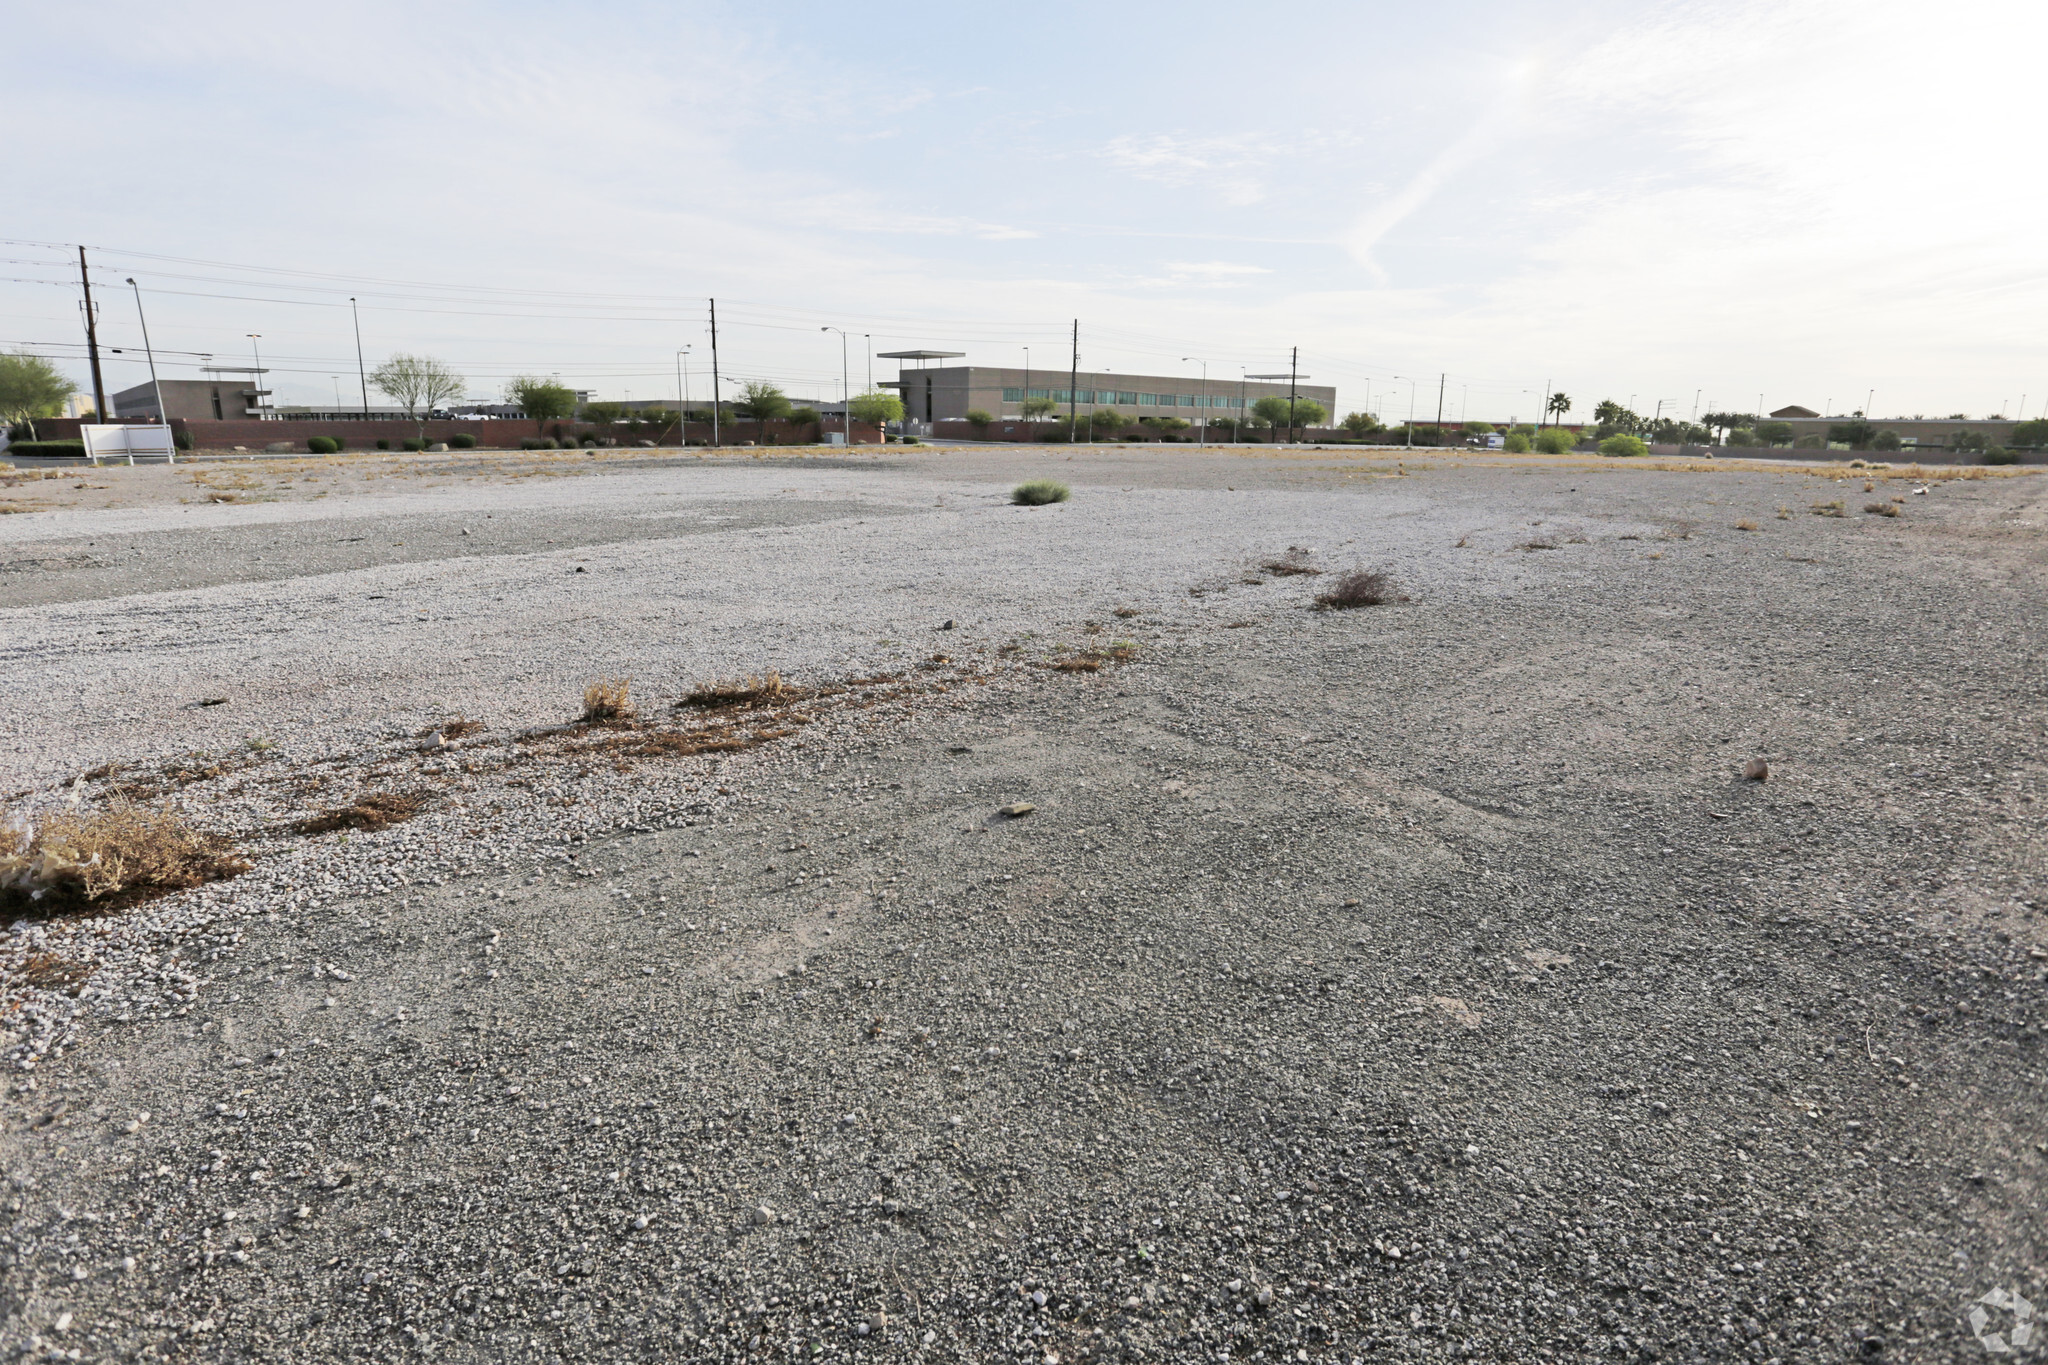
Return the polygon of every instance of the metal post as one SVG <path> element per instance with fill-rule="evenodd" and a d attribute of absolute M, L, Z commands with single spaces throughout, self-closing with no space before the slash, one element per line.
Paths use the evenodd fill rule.
<path fill-rule="evenodd" d="M 1078 319 L 1074 319 L 1073 327 L 1070 384 L 1070 442 L 1077 434 L 1078 346 Z"/>
<path fill-rule="evenodd" d="M 1029 391 L 1030 365 L 1030 347 L 1026 346 L 1022 348 L 1025 359 L 1023 378 L 1022 400 L 1020 404 L 1020 416 L 1027 424 L 1027 433 L 1031 430 L 1029 424 L 1031 419 L 1027 410 L 1032 398 Z"/>
<path fill-rule="evenodd" d="M 1247 403 L 1247 383 L 1245 374 L 1241 366 L 1240 403 L 1234 417 L 1233 430 L 1233 444 L 1242 442 L 1242 431 L 1246 421 Z"/>
<path fill-rule="evenodd" d="M 170 419 L 161 389 L 157 370 L 154 364 L 153 350 L 148 333 L 145 314 L 136 281 L 131 277 L 126 280 L 135 291 L 136 303 L 150 369 L 152 384 L 158 408 L 158 419 L 168 432 L 170 428 Z M 168 463 L 175 464 L 175 439 L 173 435 L 171 449 L 167 459 Z"/>
<path fill-rule="evenodd" d="M 260 334 L 246 334 L 252 341 L 252 352 L 256 362 L 254 395 L 258 406 L 258 419 L 263 420 L 262 386 L 264 382 L 261 377 L 263 372 L 260 359 Z"/>
<path fill-rule="evenodd" d="M 687 429 L 688 391 L 686 357 L 691 347 L 686 346 L 675 353 L 677 362 L 679 393 L 678 420 L 678 436 L 679 448 L 687 449 Z"/>
<path fill-rule="evenodd" d="M 720 379 L 717 338 L 715 297 L 709 300 L 710 306 L 710 323 L 713 363 L 714 395 L 712 423 L 712 446 L 717 447 L 720 443 L 719 409 L 720 405 Z"/>
<path fill-rule="evenodd" d="M 1447 375 L 1440 373 L 1440 379 L 1439 400 L 1436 423 L 1439 445 L 1443 445 L 1444 437 L 1442 430 L 1443 420 L 1443 407 L 1445 382 Z"/>
<path fill-rule="evenodd" d="M 369 420 L 370 414 L 367 398 L 367 383 L 361 339 L 359 314 L 356 298 L 350 298 L 359 366 L 359 379 L 363 417 L 365 421 Z"/>

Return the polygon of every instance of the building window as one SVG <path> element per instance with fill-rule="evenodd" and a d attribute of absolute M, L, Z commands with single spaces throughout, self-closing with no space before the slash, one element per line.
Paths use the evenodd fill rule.
<path fill-rule="evenodd" d="M 1022 388 L 1005 387 L 1003 391 L 1003 402 L 1021 402 L 1025 396 Z"/>
<path fill-rule="evenodd" d="M 1046 389 L 1028 389 L 1028 397 L 1035 398 L 1046 398 L 1050 396 L 1050 392 Z"/>
<path fill-rule="evenodd" d="M 1136 396 L 1135 403 L 1139 406 L 1156 406 L 1158 402 L 1157 394 L 1141 393 Z"/>
<path fill-rule="evenodd" d="M 1120 392 L 1116 394 L 1115 402 L 1122 405 L 1135 405 L 1139 399 L 1136 392 Z"/>

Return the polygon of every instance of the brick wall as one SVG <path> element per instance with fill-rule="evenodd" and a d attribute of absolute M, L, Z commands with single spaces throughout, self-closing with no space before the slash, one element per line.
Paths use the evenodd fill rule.
<path fill-rule="evenodd" d="M 349 450 L 374 449 L 376 440 L 385 439 L 393 450 L 400 449 L 404 440 L 419 435 L 419 424 L 387 421 L 224 421 L 173 419 L 172 430 L 189 435 L 195 449 L 224 452 L 239 446 L 254 453 L 275 442 L 288 442 L 301 452 L 312 436 L 339 437 Z M 424 424 L 428 443 L 442 442 L 459 433 L 474 436 L 480 449 L 515 449 L 536 435 L 536 423 L 526 419 L 491 419 L 478 421 L 444 420 Z M 764 434 L 753 421 L 733 420 L 720 423 L 720 440 L 722 445 L 767 444 L 787 445 L 814 444 L 821 440 L 819 423 L 768 422 Z M 670 447 L 676 444 L 675 430 L 632 432 L 622 426 L 602 426 L 566 421 L 542 424 L 544 434 L 576 439 L 593 434 L 628 445 L 653 438 Z M 79 419 L 50 419 L 36 422 L 41 439 L 79 439 Z M 880 444 L 882 435 L 874 424 L 854 423 L 856 444 Z M 687 439 L 694 444 L 707 444 L 712 436 L 710 423 L 687 423 Z"/>

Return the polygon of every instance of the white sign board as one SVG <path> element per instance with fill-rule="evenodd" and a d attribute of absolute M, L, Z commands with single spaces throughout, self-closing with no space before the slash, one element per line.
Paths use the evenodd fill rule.
<path fill-rule="evenodd" d="M 87 455 L 96 465 L 107 456 L 126 457 L 129 464 L 134 464 L 136 455 L 163 456 L 167 463 L 175 463 L 175 437 L 168 425 L 81 424 L 81 434 Z"/>

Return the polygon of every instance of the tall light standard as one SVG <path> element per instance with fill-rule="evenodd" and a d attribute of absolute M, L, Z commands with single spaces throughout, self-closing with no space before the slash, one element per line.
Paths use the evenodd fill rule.
<path fill-rule="evenodd" d="M 260 334 L 245 334 L 252 342 L 252 351 L 255 357 L 256 368 L 254 377 L 255 381 L 254 395 L 257 399 L 258 415 L 259 420 L 265 420 L 264 410 L 267 405 L 263 401 L 265 394 L 262 368 L 260 358 Z"/>
<path fill-rule="evenodd" d="M 835 332 L 840 335 L 842 343 L 842 428 L 846 446 L 851 449 L 852 439 L 850 401 L 850 373 L 847 346 L 847 333 L 839 328 L 824 326 L 820 330 L 824 332 Z"/>
<path fill-rule="evenodd" d="M 686 425 L 688 406 L 688 391 L 686 358 L 692 347 L 686 345 L 675 352 L 677 366 L 679 398 L 678 415 L 678 435 L 679 447 L 687 447 Z"/>
<path fill-rule="evenodd" d="M 1029 380 L 1031 370 L 1029 345 L 1022 348 L 1024 356 L 1022 399 L 1020 403 L 1020 416 L 1028 423 L 1030 419 L 1029 407 L 1031 399 Z M 1035 429 L 1027 425 L 1027 433 Z"/>
<path fill-rule="evenodd" d="M 356 298 L 350 298 L 359 366 L 359 378 L 363 416 L 366 421 L 370 416 L 367 398 L 366 368 L 364 364 L 360 330 L 360 322 Z"/>
<path fill-rule="evenodd" d="M 329 376 L 334 386 L 334 391 L 336 400 L 335 411 L 337 419 L 341 410 L 341 400 L 339 390 L 339 376 Z"/>
<path fill-rule="evenodd" d="M 1206 375 L 1207 364 L 1206 359 L 1183 357 L 1180 363 L 1187 363 L 1192 360 L 1200 364 L 1202 369 L 1202 398 L 1198 416 L 1198 448 L 1206 448 L 1206 418 L 1209 407 L 1209 394 Z"/>
<path fill-rule="evenodd" d="M 871 334 L 863 334 L 864 346 L 866 353 L 866 386 L 864 392 L 874 393 L 874 383 L 872 375 L 872 365 L 873 355 L 871 342 L 872 338 Z"/>
<path fill-rule="evenodd" d="M 138 285 L 131 276 L 126 280 L 134 291 L 151 375 L 153 389 L 158 410 L 158 419 L 168 430 L 170 419 L 164 401 L 156 368 L 154 364 L 153 351 L 150 341 Z M 107 414 L 101 413 L 101 420 L 106 420 Z M 174 452 L 170 462 L 175 463 Z"/>

